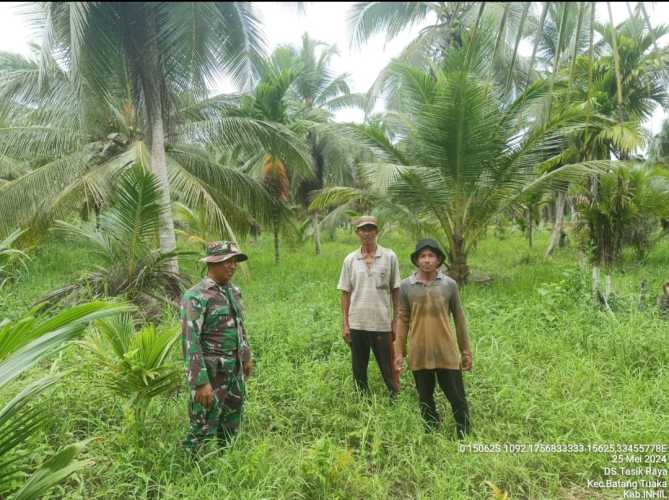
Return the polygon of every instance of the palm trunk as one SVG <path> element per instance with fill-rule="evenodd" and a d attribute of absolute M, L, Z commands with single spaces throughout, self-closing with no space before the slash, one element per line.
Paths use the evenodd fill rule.
<path fill-rule="evenodd" d="M 597 304 L 609 313 L 614 314 L 609 304 L 609 300 L 612 288 L 610 271 L 606 270 L 604 291 L 603 294 L 600 290 L 599 280 L 600 276 L 600 270 L 597 265 L 593 265 L 592 274 L 592 295 L 594 304 Z"/>
<path fill-rule="evenodd" d="M 533 245 L 533 232 L 532 223 L 533 225 L 532 211 L 531 207 L 529 208 L 528 209 L 528 238 L 529 248 L 531 249 Z"/>
<path fill-rule="evenodd" d="M 604 300 L 604 306 L 606 311 L 610 313 L 614 313 L 613 312 L 609 304 L 609 300 L 611 293 L 612 288 L 611 275 L 609 270 L 605 277 L 605 289 L 603 298 Z"/>
<path fill-rule="evenodd" d="M 600 271 L 598 265 L 593 265 L 592 272 L 592 299 L 594 304 L 598 304 L 600 300 L 599 297 L 599 281 Z"/>
<path fill-rule="evenodd" d="M 461 286 L 466 283 L 469 271 L 466 254 L 464 250 L 464 241 L 462 237 L 458 235 L 454 235 L 450 245 L 449 254 L 450 260 L 449 264 L 448 275 L 456 281 Z"/>
<path fill-rule="evenodd" d="M 547 224 L 553 222 L 551 213 L 550 209 L 548 205 L 544 205 L 542 209 L 542 216 L 543 222 Z"/>
<path fill-rule="evenodd" d="M 279 227 L 278 222 L 275 217 L 275 221 L 273 223 L 274 247 L 275 264 L 279 264 L 280 260 L 280 250 L 279 231 Z"/>
<path fill-rule="evenodd" d="M 314 232 L 315 254 L 320 256 L 321 250 L 320 224 L 318 212 L 315 212 L 312 217 L 312 221 L 314 228 Z"/>
<path fill-rule="evenodd" d="M 255 223 L 251 225 L 250 231 L 252 238 L 252 245 L 253 247 L 257 246 L 258 240 L 258 238 L 259 226 Z"/>
<path fill-rule="evenodd" d="M 174 225 L 171 208 L 171 201 L 166 163 L 164 137 L 163 123 L 161 114 L 162 110 L 158 110 L 154 116 L 151 133 L 152 140 L 151 149 L 151 164 L 153 172 L 159 180 L 160 188 L 160 197 L 162 208 L 160 216 L 160 226 L 159 233 L 160 249 L 161 253 L 173 252 L 176 248 L 176 239 L 174 229 Z M 175 257 L 168 262 L 168 268 L 170 272 L 179 273 L 178 263 Z"/>
<path fill-rule="evenodd" d="M 578 214 L 576 209 L 575 202 L 571 198 L 568 203 L 569 204 L 570 214 L 570 218 L 571 222 L 575 222 L 577 220 Z"/>
<path fill-rule="evenodd" d="M 157 41 L 157 32 L 156 19 L 151 18 L 147 20 L 148 34 L 144 61 L 145 65 L 140 71 L 142 88 L 144 95 L 148 121 L 149 133 L 151 140 L 151 167 L 158 180 L 160 189 L 160 201 L 162 208 L 160 218 L 159 240 L 161 253 L 168 253 L 176 250 L 176 240 L 172 215 L 170 194 L 165 151 L 165 135 L 163 117 L 163 104 L 160 78 L 162 74 L 160 63 L 160 51 Z M 178 273 L 178 261 L 174 258 L 168 262 L 169 272 Z"/>
<path fill-rule="evenodd" d="M 563 223 L 565 203 L 565 194 L 562 192 L 558 192 L 557 200 L 556 201 L 555 220 L 549 245 L 545 253 L 545 257 L 551 256 L 556 248 L 560 245 L 562 239 L 563 229 Z"/>
<path fill-rule="evenodd" d="M 612 286 L 611 279 L 611 275 L 608 271 L 605 277 L 605 288 L 604 297 L 607 304 L 611 293 Z"/>

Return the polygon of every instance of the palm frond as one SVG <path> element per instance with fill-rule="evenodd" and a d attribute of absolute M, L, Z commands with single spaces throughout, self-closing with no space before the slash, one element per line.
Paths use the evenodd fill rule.
<path fill-rule="evenodd" d="M 59 377 L 54 376 L 41 379 L 30 384 L 0 409 L 0 459 L 0 494 L 5 495 L 12 490 L 13 483 L 22 477 L 28 465 L 26 458 L 17 453 L 16 449 L 27 441 L 42 425 L 49 414 L 44 410 L 34 410 L 29 407 L 30 400 L 57 382 Z"/>
<path fill-rule="evenodd" d="M 84 304 L 64 310 L 51 318 L 29 316 L 18 321 L 4 324 L 0 328 L 0 387 L 5 385 L 33 365 L 36 361 L 62 347 L 64 343 L 81 334 L 88 323 L 97 319 L 117 314 L 128 310 L 128 306 L 112 304 L 98 301 Z"/>
<path fill-rule="evenodd" d="M 162 209 L 159 191 L 159 180 L 151 173 L 146 171 L 140 166 L 131 167 L 121 178 L 116 194 L 116 199 L 113 209 L 101 219 L 101 229 L 114 235 L 117 240 L 124 242 L 127 252 L 134 257 L 142 253 L 143 249 L 151 247 L 158 235 L 160 213 Z"/>
<path fill-rule="evenodd" d="M 366 199 L 370 194 L 365 190 L 351 187 L 329 187 L 323 189 L 314 197 L 309 206 L 309 210 L 313 211 L 318 210 L 326 210 L 331 208 L 334 206 L 340 206 L 349 203 L 353 201 Z"/>
<path fill-rule="evenodd" d="M 180 377 L 180 368 L 167 360 L 167 356 L 181 335 L 173 330 L 158 331 L 154 326 L 147 326 L 136 332 L 130 316 L 121 316 L 112 320 L 97 322 L 97 334 L 81 344 L 94 354 L 97 364 L 106 375 L 102 380 L 102 384 L 118 395 L 127 399 L 130 405 L 134 407 L 137 415 L 145 415 L 146 407 L 154 397 L 172 391 L 177 387 Z"/>
<path fill-rule="evenodd" d="M 386 34 L 386 40 L 391 40 L 406 28 L 425 18 L 431 10 L 429 2 L 359 2 L 352 5 L 348 17 L 348 22 L 352 36 L 351 46 L 361 46 L 373 35 L 384 30 Z"/>

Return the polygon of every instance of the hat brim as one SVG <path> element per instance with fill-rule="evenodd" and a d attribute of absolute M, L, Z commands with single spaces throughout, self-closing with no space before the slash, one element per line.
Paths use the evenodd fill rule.
<path fill-rule="evenodd" d="M 236 262 L 242 262 L 248 260 L 248 255 L 241 253 L 234 253 L 236 254 L 221 255 L 217 255 L 207 256 L 200 259 L 200 262 L 211 263 L 218 263 L 223 262 L 232 258 L 236 258 Z"/>
<path fill-rule="evenodd" d="M 363 222 L 365 223 L 361 223 L 356 226 L 356 230 L 362 228 L 360 227 L 368 226 L 372 226 L 378 229 L 378 225 L 372 222 Z"/>

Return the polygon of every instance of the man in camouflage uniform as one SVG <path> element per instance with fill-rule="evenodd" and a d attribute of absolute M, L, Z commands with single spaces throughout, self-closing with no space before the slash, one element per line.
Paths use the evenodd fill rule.
<path fill-rule="evenodd" d="M 230 282 L 238 263 L 248 259 L 232 241 L 216 241 L 208 244 L 206 257 L 199 260 L 208 264 L 207 276 L 183 295 L 181 305 L 182 333 L 182 345 L 188 381 L 191 389 L 191 396 L 189 404 L 190 430 L 185 442 L 186 447 L 194 451 L 206 438 L 216 436 L 222 447 L 233 437 L 239 428 L 245 394 L 245 379 L 250 376 L 252 368 L 251 352 L 246 339 L 240 290 Z"/>

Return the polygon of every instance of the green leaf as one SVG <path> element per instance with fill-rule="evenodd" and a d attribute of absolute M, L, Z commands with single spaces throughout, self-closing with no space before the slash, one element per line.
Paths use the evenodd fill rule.
<path fill-rule="evenodd" d="M 72 444 L 64 448 L 41 465 L 30 477 L 20 490 L 12 497 L 17 500 L 32 500 L 42 497 L 50 488 L 59 483 L 75 472 L 92 464 L 92 460 L 75 460 L 91 439 Z"/>
<path fill-rule="evenodd" d="M 130 310 L 127 305 L 112 304 L 104 302 L 92 302 L 70 308 L 62 311 L 50 319 L 25 317 L 21 320 L 4 324 L 0 329 L 0 387 L 4 386 L 23 372 L 44 356 L 54 352 L 63 347 L 64 343 L 80 335 L 89 322 Z"/>

